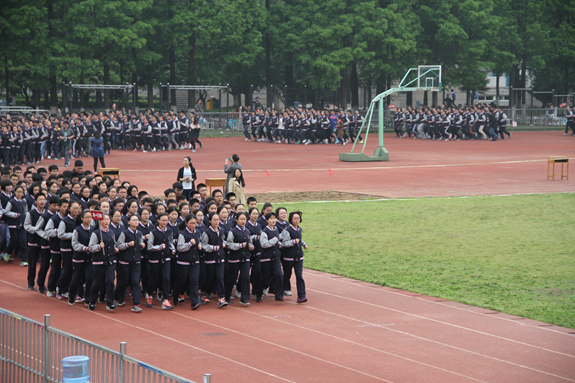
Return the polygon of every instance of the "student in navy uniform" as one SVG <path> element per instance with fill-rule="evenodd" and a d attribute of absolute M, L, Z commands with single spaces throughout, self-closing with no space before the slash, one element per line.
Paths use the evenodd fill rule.
<path fill-rule="evenodd" d="M 260 224 L 256 221 L 259 217 L 259 210 L 255 207 L 253 207 L 248 210 L 249 219 L 245 226 L 249 230 L 251 242 L 254 244 L 254 248 L 251 252 L 250 260 L 251 266 L 250 281 L 254 294 L 258 287 L 260 279 L 261 269 L 260 261 L 261 251 L 260 237 L 262 228 Z"/>
<path fill-rule="evenodd" d="M 297 291 L 298 296 L 297 303 L 302 303 L 307 301 L 305 287 L 305 283 L 302 276 L 303 272 L 303 258 L 304 256 L 303 249 L 307 249 L 307 245 L 302 239 L 302 230 L 299 226 L 301 219 L 301 212 L 292 212 L 288 215 L 290 224 L 279 236 L 282 244 L 282 248 L 284 252 L 283 259 L 283 269 L 284 273 L 283 282 L 283 287 L 286 292 L 291 290 L 291 285 L 290 281 L 293 268 L 294 272 L 295 270 Z"/>
<path fill-rule="evenodd" d="M 228 260 L 228 274 L 225 285 L 225 300 L 230 303 L 232 289 L 238 278 L 239 271 L 239 280 L 235 290 L 239 290 L 240 304 L 245 305 L 249 305 L 250 295 L 250 251 L 254 250 L 249 230 L 245 226 L 248 220 L 248 214 L 244 212 L 237 215 L 236 220 L 237 225 L 229 230 L 226 239 L 226 245 L 230 252 Z"/>
<path fill-rule="evenodd" d="M 61 221 L 66 215 L 70 204 L 68 200 L 60 198 L 58 203 L 59 211 L 51 217 L 45 228 L 45 234 L 49 239 L 50 252 L 52 260 L 48 282 L 48 289 L 47 296 L 50 297 L 55 296 L 56 292 L 56 286 L 61 274 L 62 261 L 60 249 L 60 240 L 58 237 L 58 229 Z"/>
<path fill-rule="evenodd" d="M 7 204 L 4 208 L 3 214 L 7 217 L 7 222 L 10 233 L 10 240 L 7 249 L 7 254 L 11 255 L 13 250 L 16 256 L 20 256 L 21 260 L 20 266 L 28 266 L 26 236 L 26 232 L 23 226 L 26 215 L 28 211 L 26 202 L 24 198 L 24 189 L 21 185 L 14 188 L 14 196 Z"/>
<path fill-rule="evenodd" d="M 175 248 L 173 242 L 173 235 L 172 231 L 168 226 L 169 219 L 167 213 L 161 213 L 158 217 L 158 226 L 150 232 L 147 244 L 150 266 L 150 274 L 147 287 L 146 304 L 148 307 L 152 307 L 152 296 L 157 284 L 159 278 L 162 277 L 162 294 L 163 296 L 162 309 L 172 309 L 173 307 L 169 299 L 171 286 L 170 273 L 171 258 L 175 255 Z"/>
<path fill-rule="evenodd" d="M 179 253 L 177 264 L 177 279 L 174 290 L 174 304 L 177 305 L 183 297 L 185 287 L 189 284 L 189 293 L 191 301 L 191 309 L 196 310 L 200 305 L 198 293 L 199 285 L 200 263 L 200 256 L 199 252 L 202 250 L 200 230 L 197 229 L 197 217 L 192 214 L 188 214 L 179 226 L 179 232 L 177 244 L 177 249 Z"/>
<path fill-rule="evenodd" d="M 27 233 L 28 257 L 29 258 L 28 269 L 28 289 L 33 291 L 36 274 L 37 263 L 39 259 L 41 250 L 40 247 L 41 238 L 39 232 L 42 227 L 42 221 L 39 221 L 40 216 L 44 213 L 44 209 L 46 201 L 45 194 L 39 193 L 35 195 L 36 206 L 33 206 L 31 210 L 27 213 L 24 224 L 24 228 Z"/>
<path fill-rule="evenodd" d="M 89 305 L 89 301 L 91 297 L 91 290 L 93 282 L 93 270 L 91 262 L 92 255 L 89 251 L 89 245 L 91 234 L 91 227 L 92 219 L 90 211 L 85 210 L 78 216 L 79 220 L 79 225 L 74 229 L 71 242 L 73 250 L 73 271 L 72 280 L 70 284 L 68 299 L 68 303 L 72 305 L 76 302 L 80 302 L 84 301 L 86 305 Z M 85 283 L 85 298 L 76 295 L 82 283 Z"/>
<path fill-rule="evenodd" d="M 81 213 L 81 204 L 77 201 L 72 201 L 70 204 L 69 213 L 63 218 L 58 227 L 58 237 L 60 240 L 60 252 L 63 266 L 61 274 L 56 287 L 56 298 L 69 297 L 68 292 L 72 277 L 73 271 L 73 251 L 71 242 L 74 230 L 77 226 L 76 221 L 76 217 Z"/>
<path fill-rule="evenodd" d="M 92 254 L 92 264 L 94 273 L 94 277 L 91 291 L 89 309 L 94 310 L 99 294 L 100 289 L 102 285 L 106 285 L 106 309 L 113 312 L 116 308 L 114 304 L 114 285 L 116 266 L 116 254 L 118 250 L 115 246 L 115 239 L 113 233 L 109 228 L 111 219 L 109 214 L 104 213 L 103 220 L 99 222 L 99 227 L 94 230 L 90 238 L 89 246 L 89 250 Z"/>
<path fill-rule="evenodd" d="M 205 252 L 204 261 L 206 274 L 203 283 L 202 290 L 204 294 L 200 301 L 205 304 L 209 301 L 205 295 L 205 293 L 210 293 L 214 280 L 216 283 L 216 289 L 219 298 L 218 303 L 218 308 L 223 308 L 228 304 L 224 297 L 224 273 L 225 251 L 224 233 L 220 229 L 220 219 L 217 213 L 210 213 L 209 218 L 210 225 L 203 233 L 201 239 L 202 247 Z"/>
<path fill-rule="evenodd" d="M 38 282 L 38 291 L 43 295 L 46 291 L 45 283 L 47 274 L 49 270 L 51 261 L 51 256 L 49 238 L 46 228 L 51 218 L 58 210 L 58 204 L 59 198 L 56 196 L 51 196 L 48 200 L 48 208 L 44 208 L 44 213 L 40 216 L 37 225 L 40 229 L 37 231 L 41 238 L 40 245 L 40 260 L 41 264 L 38 273 L 37 284 Z"/>
<path fill-rule="evenodd" d="M 138 229 L 142 234 L 146 244 L 150 233 L 154 228 L 154 226 L 150 220 L 150 210 L 146 208 L 142 208 L 140 211 L 140 222 L 138 226 Z M 140 273 L 141 279 L 141 291 L 145 291 L 149 280 L 150 267 L 147 247 L 143 247 L 145 248 L 140 251 L 142 257 L 140 263 L 141 269 Z"/>
<path fill-rule="evenodd" d="M 139 225 L 139 219 L 137 215 L 132 215 L 128 221 L 129 227 L 124 229 L 117 240 L 116 245 L 119 251 L 117 269 L 118 281 L 115 293 L 116 306 L 124 306 L 124 292 L 129 283 L 131 285 L 132 299 L 132 312 L 139 313 L 143 310 L 140 308 L 141 292 L 140 286 L 141 258 L 141 250 L 145 248 L 144 237 L 141 232 L 137 230 Z"/>
<path fill-rule="evenodd" d="M 279 234 L 278 230 L 275 226 L 277 218 L 275 212 L 268 212 L 265 217 L 267 222 L 266 226 L 262 231 L 260 241 L 262 248 L 262 252 L 260 260 L 261 264 L 261 276 L 259 286 L 256 292 L 256 296 L 257 302 L 261 302 L 264 285 L 267 282 L 271 272 L 273 276 L 273 282 L 272 287 L 274 288 L 275 300 L 280 301 L 284 301 L 283 292 L 283 277 L 281 269 L 280 254 L 281 245 L 279 239 Z"/>

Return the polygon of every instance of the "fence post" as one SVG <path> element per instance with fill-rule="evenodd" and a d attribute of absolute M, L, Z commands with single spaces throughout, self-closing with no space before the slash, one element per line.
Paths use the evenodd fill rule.
<path fill-rule="evenodd" d="M 69 96 L 69 107 L 70 113 L 72 113 L 73 93 L 72 84 L 73 83 L 69 82 Z"/>
<path fill-rule="evenodd" d="M 136 110 L 137 104 L 137 85 L 134 81 L 133 86 L 133 112 L 136 116 L 137 114 Z"/>
<path fill-rule="evenodd" d="M 119 371 L 120 383 L 124 383 L 126 381 L 124 365 L 125 365 L 124 358 L 126 354 L 127 343 L 125 342 L 120 342 L 120 359 L 119 364 L 120 362 Z"/>
<path fill-rule="evenodd" d="M 221 83 L 219 83 L 220 88 L 219 89 L 219 112 L 221 115 Z"/>
<path fill-rule="evenodd" d="M 284 95 L 285 99 L 285 103 L 284 108 L 287 108 L 288 106 L 288 87 L 286 83 L 285 88 Z"/>
<path fill-rule="evenodd" d="M 206 383 L 211 383 L 211 374 L 204 374 L 203 382 Z"/>
<path fill-rule="evenodd" d="M 304 110 L 307 106 L 307 85 L 304 85 Z"/>
<path fill-rule="evenodd" d="M 47 359 L 51 357 L 51 353 L 49 351 L 49 343 L 50 339 L 48 334 L 50 325 L 50 315 L 46 314 L 44 318 L 43 339 L 42 361 L 43 373 L 43 382 L 48 383 L 48 368 L 51 363 Z"/>
<path fill-rule="evenodd" d="M 274 84 L 270 85 L 271 98 L 272 102 L 271 100 L 271 108 L 272 110 L 276 109 L 273 107 L 275 107 L 274 102 L 274 98 L 273 85 Z"/>

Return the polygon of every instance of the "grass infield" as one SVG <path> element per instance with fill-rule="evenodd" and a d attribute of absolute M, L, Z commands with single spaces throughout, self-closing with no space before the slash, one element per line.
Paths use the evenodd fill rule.
<path fill-rule="evenodd" d="M 299 210 L 303 212 L 303 237 L 310 247 L 306 252 L 305 267 L 369 282 L 465 303 L 568 327 L 575 328 L 575 206 L 575 193 L 557 194 L 472 197 L 464 198 L 430 198 L 406 200 L 312 203 L 298 203 L 285 205 L 289 211 Z"/>

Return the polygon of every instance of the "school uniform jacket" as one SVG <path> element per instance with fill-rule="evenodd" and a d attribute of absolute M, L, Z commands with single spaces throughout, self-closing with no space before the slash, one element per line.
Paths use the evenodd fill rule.
<path fill-rule="evenodd" d="M 282 249 L 284 253 L 282 258 L 286 261 L 298 261 L 303 260 L 304 253 L 303 252 L 303 247 L 305 246 L 305 242 L 302 242 L 302 230 L 300 226 L 296 229 L 293 225 L 289 225 L 279 236 L 282 244 Z M 299 243 L 295 243 L 295 239 L 299 239 Z"/>
<path fill-rule="evenodd" d="M 141 252 L 141 246 L 144 242 L 143 235 L 141 232 L 136 229 L 135 231 L 130 227 L 126 228 L 128 229 L 123 230 L 118 239 L 116 245 L 119 251 L 118 263 L 123 264 L 140 263 L 142 257 Z M 129 243 L 133 241 L 135 246 L 130 246 Z"/>
<path fill-rule="evenodd" d="M 113 232 L 108 229 L 98 228 L 91 233 L 89 245 L 89 250 L 92 254 L 92 265 L 104 265 L 116 263 L 115 244 L 115 238 Z M 104 242 L 104 248 L 100 247 L 100 242 Z"/>
<path fill-rule="evenodd" d="M 50 220 L 54 214 L 49 209 L 45 209 L 44 213 L 39 218 L 36 226 L 40 228 L 36 231 L 41 238 L 40 245 L 41 243 L 41 249 L 50 249 L 49 242 L 49 237 L 47 231 L 46 233 L 46 228 Z"/>
<path fill-rule="evenodd" d="M 91 254 L 89 251 L 89 245 L 91 234 L 91 227 L 86 227 L 82 224 L 75 228 L 73 232 L 72 237 L 71 243 L 73 250 L 73 262 L 76 263 L 91 262 Z"/>
<path fill-rule="evenodd" d="M 26 202 L 24 199 L 18 200 L 15 198 L 10 199 L 5 208 L 3 213 L 7 218 L 7 223 L 9 228 L 16 229 L 22 227 L 25 219 L 26 214 L 28 211 Z"/>
<path fill-rule="evenodd" d="M 39 247 L 41 238 L 37 231 L 41 228 L 42 222 L 39 220 L 43 212 L 41 212 L 34 206 L 31 211 L 26 214 L 24 225 L 24 229 L 26 230 L 27 234 L 26 234 L 28 246 Z"/>
<path fill-rule="evenodd" d="M 247 228 L 237 225 L 228 232 L 226 241 L 226 245 L 230 252 L 228 260 L 229 263 L 249 262 L 250 258 L 250 247 L 253 247 L 250 232 Z M 242 245 L 243 243 L 248 243 L 244 248 Z"/>
<path fill-rule="evenodd" d="M 163 230 L 158 226 L 151 231 L 148 239 L 147 246 L 150 263 L 156 263 L 160 262 L 163 263 L 171 260 L 172 253 L 176 251 L 173 242 L 173 233 L 170 227 L 166 226 L 165 230 Z M 160 249 L 162 244 L 166 245 L 164 249 Z"/>
<path fill-rule="evenodd" d="M 74 229 L 76 228 L 76 221 L 72 216 L 68 214 L 67 216 L 62 219 L 58 227 L 58 237 L 60 240 L 60 251 L 72 251 L 72 245 L 71 243 Z"/>
<path fill-rule="evenodd" d="M 52 216 L 46 226 L 45 230 L 45 234 L 49 239 L 49 244 L 51 253 L 60 254 L 60 239 L 58 238 L 58 234 L 59 226 L 63 218 L 60 214 L 60 212 L 58 212 Z"/>
<path fill-rule="evenodd" d="M 260 239 L 262 250 L 260 261 L 263 262 L 273 260 L 279 256 L 280 256 L 280 250 L 279 231 L 275 226 L 272 230 L 268 224 L 262 231 Z"/>
<path fill-rule="evenodd" d="M 188 265 L 191 263 L 199 263 L 199 253 L 198 246 L 201 242 L 201 233 L 196 227 L 192 233 L 187 227 L 180 231 L 178 238 L 177 247 L 179 254 L 177 264 Z M 192 238 L 195 242 L 195 244 L 191 244 Z"/>
<path fill-rule="evenodd" d="M 223 247 L 224 241 L 224 234 L 218 227 L 218 231 L 214 230 L 212 226 L 209 226 L 204 232 L 201 237 L 202 247 L 205 252 L 204 261 L 205 264 L 223 263 L 225 259 L 225 252 Z M 219 246 L 218 250 L 214 252 L 214 246 Z"/>

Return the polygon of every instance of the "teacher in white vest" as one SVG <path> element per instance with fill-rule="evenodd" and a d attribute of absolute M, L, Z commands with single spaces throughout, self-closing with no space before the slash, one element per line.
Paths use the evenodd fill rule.
<path fill-rule="evenodd" d="M 192 164 L 190 157 L 185 157 L 183 160 L 184 167 L 180 168 L 178 172 L 177 181 L 182 183 L 183 187 L 183 195 L 185 195 L 187 201 L 190 201 L 192 191 L 195 190 L 195 181 L 197 178 L 196 171 Z"/>

